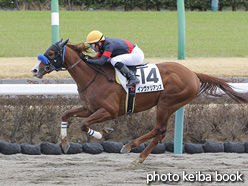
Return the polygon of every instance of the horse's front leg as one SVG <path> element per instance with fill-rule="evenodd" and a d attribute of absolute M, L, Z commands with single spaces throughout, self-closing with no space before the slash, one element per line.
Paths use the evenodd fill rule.
<path fill-rule="evenodd" d="M 92 113 L 88 111 L 85 107 L 79 107 L 79 108 L 68 110 L 63 113 L 61 119 L 62 120 L 61 125 L 61 139 L 62 147 L 65 153 L 67 153 L 70 147 L 70 145 L 68 141 L 67 140 L 67 132 L 68 122 L 69 118 L 74 117 L 80 117 L 84 118 L 90 116 Z"/>
<path fill-rule="evenodd" d="M 77 108 L 65 111 L 62 115 L 61 118 L 62 122 L 61 123 L 61 136 L 63 140 L 67 135 L 67 128 L 69 128 L 68 122 L 69 118 L 74 117 L 80 117 L 84 118 L 89 117 L 92 113 L 93 112 L 89 112 L 85 107 L 81 107 Z"/>
<path fill-rule="evenodd" d="M 114 119 L 118 116 L 114 114 L 112 114 L 109 112 L 104 108 L 101 108 L 99 109 L 87 118 L 83 120 L 82 124 L 81 122 L 81 127 L 82 131 L 84 131 L 88 133 L 89 135 L 94 137 L 98 139 L 101 139 L 103 135 L 105 135 L 112 131 L 114 129 L 108 128 L 104 128 L 101 134 L 100 132 L 99 132 L 89 128 L 90 125 L 94 123 L 98 123 L 106 121 L 113 119 Z"/>

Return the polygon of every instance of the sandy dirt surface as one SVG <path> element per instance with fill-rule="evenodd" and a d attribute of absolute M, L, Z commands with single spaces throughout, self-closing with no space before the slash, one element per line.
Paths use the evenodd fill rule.
<path fill-rule="evenodd" d="M 19 154 L 15 155 L 4 155 L 0 154 L 0 185 L 3 186 L 53 186 L 58 185 L 62 186 L 66 185 L 85 186 L 138 186 L 147 185 L 147 180 L 161 179 L 165 181 L 167 174 L 167 179 L 172 181 L 162 182 L 151 182 L 150 185 L 204 185 L 217 185 L 221 186 L 232 185 L 230 186 L 248 185 L 248 163 L 247 154 L 227 153 L 209 153 L 189 155 L 191 154 L 176 155 L 172 153 L 158 154 L 151 154 L 141 166 L 134 168 L 128 168 L 128 164 L 139 155 L 134 153 L 124 154 L 119 154 L 103 153 L 96 155 L 92 155 L 84 153 L 74 155 L 43 155 L 35 156 Z M 222 175 L 224 179 L 228 179 L 228 175 L 233 180 L 238 180 L 234 182 L 217 182 Z M 204 180 L 204 175 L 209 182 L 204 182 L 199 180 Z M 155 173 L 157 176 L 153 177 Z M 178 182 L 172 182 L 178 180 Z"/>
<path fill-rule="evenodd" d="M 248 58 L 193 58 L 182 60 L 173 59 L 151 58 L 147 58 L 143 61 L 149 61 L 150 63 L 173 62 L 177 62 L 187 67 L 193 71 L 203 73 L 220 77 L 248 77 Z M 34 57 L 27 57 L 25 58 L 0 58 L 0 79 L 22 79 L 33 78 L 30 71 L 35 65 L 39 61 Z M 61 72 L 57 73 L 53 72 L 43 78 L 50 79 L 54 78 L 61 79 L 70 78 L 69 72 Z"/>

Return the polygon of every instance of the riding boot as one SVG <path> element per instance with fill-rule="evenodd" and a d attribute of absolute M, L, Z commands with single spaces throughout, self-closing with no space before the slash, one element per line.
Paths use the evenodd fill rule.
<path fill-rule="evenodd" d="M 120 62 L 117 62 L 114 67 L 118 69 L 122 74 L 123 76 L 127 78 L 128 82 L 126 85 L 127 86 L 132 86 L 138 84 L 140 81 L 139 80 L 134 74 L 131 70 L 129 70 L 127 66 Z"/>

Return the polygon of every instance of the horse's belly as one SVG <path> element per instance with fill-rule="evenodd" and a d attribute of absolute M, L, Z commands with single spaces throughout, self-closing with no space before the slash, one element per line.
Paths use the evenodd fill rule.
<path fill-rule="evenodd" d="M 154 107 L 157 103 L 159 98 L 160 92 L 152 92 L 148 93 L 142 93 L 136 94 L 135 103 L 134 113 L 139 112 L 150 109 L 150 108 Z"/>

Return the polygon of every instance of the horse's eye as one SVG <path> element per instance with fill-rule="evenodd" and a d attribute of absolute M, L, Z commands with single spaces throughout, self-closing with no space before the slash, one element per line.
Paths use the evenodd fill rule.
<path fill-rule="evenodd" d="M 53 54 L 54 53 L 50 52 L 49 51 L 48 56 L 52 57 L 50 56 L 53 56 Z"/>

